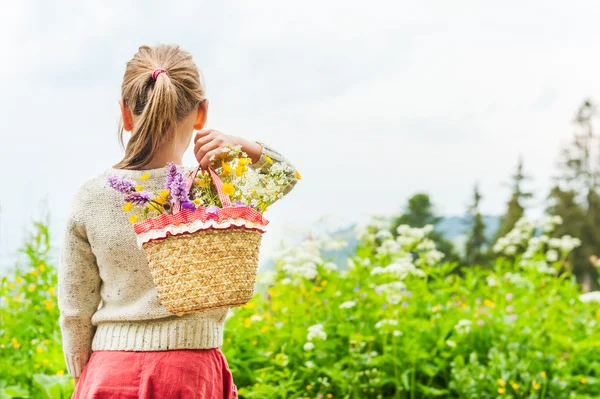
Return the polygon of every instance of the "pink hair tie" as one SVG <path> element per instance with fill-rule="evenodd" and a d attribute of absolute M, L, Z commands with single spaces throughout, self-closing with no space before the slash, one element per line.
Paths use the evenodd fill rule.
<path fill-rule="evenodd" d="M 152 79 L 156 81 L 157 78 L 159 74 L 164 72 L 168 74 L 168 71 L 165 69 L 158 68 L 154 70 L 152 74 Z"/>

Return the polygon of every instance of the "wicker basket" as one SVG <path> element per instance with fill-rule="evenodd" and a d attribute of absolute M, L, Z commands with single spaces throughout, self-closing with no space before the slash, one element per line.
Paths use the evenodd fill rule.
<path fill-rule="evenodd" d="M 163 214 L 134 224 L 139 247 L 143 248 L 148 258 L 148 263 L 161 304 L 169 311 L 179 316 L 184 314 L 200 312 L 219 308 L 239 306 L 247 303 L 253 295 L 259 259 L 259 253 L 262 235 L 268 222 L 258 211 L 247 207 L 232 207 L 229 197 L 222 192 L 222 181 L 213 169 L 209 169 L 213 183 L 224 207 L 212 212 L 203 207 L 192 210 L 175 206 L 172 215 Z M 199 165 L 188 177 L 188 192 L 199 169 Z"/>

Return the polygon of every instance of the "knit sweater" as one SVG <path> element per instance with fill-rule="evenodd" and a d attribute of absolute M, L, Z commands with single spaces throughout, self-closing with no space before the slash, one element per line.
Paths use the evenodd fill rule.
<path fill-rule="evenodd" d="M 128 215 L 122 209 L 124 203 L 122 195 L 108 186 L 107 177 L 111 175 L 121 175 L 135 180 L 149 171 L 149 179 L 143 183 L 145 190 L 158 192 L 164 189 L 166 172 L 164 168 L 132 170 L 110 168 L 90 178 L 78 187 L 69 204 L 67 221 L 59 254 L 57 296 L 64 355 L 69 373 L 74 377 L 79 377 L 88 361 L 92 351 L 101 350 L 152 351 L 162 350 L 216 348 L 222 346 L 224 323 L 228 312 L 227 308 L 178 316 L 171 313 L 161 304 L 152 279 L 145 252 L 137 246 L 136 236 Z M 295 169 L 281 154 L 261 142 L 264 149 L 259 161 L 249 166 L 261 173 L 266 173 L 273 163 L 286 162 Z M 296 176 L 290 176 L 290 185 L 281 192 L 286 195 L 297 182 Z M 185 177 L 195 166 L 181 166 Z"/>

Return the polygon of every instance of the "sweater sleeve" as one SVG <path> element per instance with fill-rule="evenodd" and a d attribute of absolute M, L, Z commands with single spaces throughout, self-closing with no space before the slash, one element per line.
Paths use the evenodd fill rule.
<path fill-rule="evenodd" d="M 259 160 L 255 163 L 248 166 L 262 174 L 266 174 L 274 165 L 278 164 L 283 167 L 281 169 L 286 176 L 286 180 L 287 184 L 281 188 L 282 195 L 288 194 L 294 187 L 300 178 L 300 175 L 296 168 L 289 160 L 279 153 L 279 152 L 263 142 L 258 141 L 256 142 L 262 146 L 262 152 Z"/>
<path fill-rule="evenodd" d="M 91 322 L 91 318 L 98 308 L 101 299 L 100 294 L 101 279 L 99 274 L 95 256 L 88 241 L 85 227 L 81 221 L 79 202 L 75 196 L 70 205 L 62 243 L 59 254 L 57 293 L 58 306 L 60 313 L 59 320 L 62 336 L 63 351 L 69 373 L 74 377 L 79 377 L 88 361 L 91 354 L 91 345 L 95 329 Z"/>

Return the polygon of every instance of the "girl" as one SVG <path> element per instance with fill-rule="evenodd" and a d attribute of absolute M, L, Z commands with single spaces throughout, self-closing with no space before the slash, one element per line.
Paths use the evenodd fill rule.
<path fill-rule="evenodd" d="M 161 45 L 156 47 L 142 46 L 127 64 L 122 85 L 120 140 L 123 146 L 123 129 L 131 132 L 123 160 L 79 186 L 71 201 L 59 258 L 57 294 L 64 354 L 68 370 L 77 383 L 73 398 L 236 398 L 237 392 L 227 362 L 220 350 L 223 340 L 223 330 L 228 308 L 177 316 L 169 312 L 160 304 L 143 250 L 138 248 L 133 228 L 123 210 L 122 196 L 107 185 L 107 177 L 115 174 L 142 181 L 147 190 L 158 192 L 163 189 L 168 161 L 181 166 L 185 177 L 195 166 L 182 166 L 182 157 L 190 143 L 194 130 L 200 130 L 194 137 L 194 155 L 204 169 L 208 166 L 212 157 L 218 158 L 226 145 L 240 145 L 252 160 L 251 168 L 264 174 L 275 162 L 287 163 L 291 170 L 296 171 L 279 153 L 264 144 L 225 134 L 215 130 L 203 130 L 207 117 L 208 103 L 200 74 L 189 53 L 176 46 Z M 289 177 L 289 185 L 280 192 L 285 195 L 293 188 L 299 175 L 292 172 Z"/>

